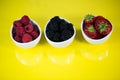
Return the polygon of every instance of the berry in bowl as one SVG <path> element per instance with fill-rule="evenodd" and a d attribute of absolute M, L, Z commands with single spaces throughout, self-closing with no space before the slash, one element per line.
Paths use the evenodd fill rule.
<path fill-rule="evenodd" d="M 50 44 L 55 47 L 60 48 L 65 47 L 69 45 L 70 45 L 70 42 L 71 44 L 74 38 L 76 33 L 75 29 L 72 24 L 72 23 L 69 22 L 69 21 L 59 17 L 60 16 L 56 16 L 54 17 L 48 21 L 45 27 L 44 31 L 45 37 L 49 44 Z"/>
<path fill-rule="evenodd" d="M 112 33 L 113 29 L 113 27 L 110 21 L 102 16 L 94 16 L 90 14 L 88 14 L 88 16 L 87 14 L 81 24 L 81 28 L 82 34 L 86 41 L 87 41 L 92 44 L 99 44 L 104 42 L 109 38 Z"/>
<path fill-rule="evenodd" d="M 10 31 L 10 36 L 13 42 L 18 46 L 22 48 L 31 48 L 37 45 L 40 40 L 42 32 L 40 26 L 33 20 L 28 17 L 29 16 L 24 15 L 22 18 L 14 21 Z"/>

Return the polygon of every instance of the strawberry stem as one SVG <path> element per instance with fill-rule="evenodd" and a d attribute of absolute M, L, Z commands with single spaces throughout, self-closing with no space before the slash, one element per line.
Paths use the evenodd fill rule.
<path fill-rule="evenodd" d="M 108 25 L 107 23 L 101 22 L 100 21 L 99 26 L 100 32 L 103 32 L 107 29 Z"/>
<path fill-rule="evenodd" d="M 85 19 L 88 23 L 94 16 L 90 14 L 89 14 L 85 16 Z"/>
<path fill-rule="evenodd" d="M 88 29 L 89 32 L 95 32 L 95 30 L 92 24 Z"/>

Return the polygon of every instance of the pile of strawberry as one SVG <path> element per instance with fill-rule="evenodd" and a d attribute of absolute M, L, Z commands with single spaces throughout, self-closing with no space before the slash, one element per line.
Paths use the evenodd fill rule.
<path fill-rule="evenodd" d="M 110 21 L 109 21 L 103 17 L 101 16 L 96 16 L 96 17 L 92 15 L 89 14 L 85 16 L 83 23 L 83 30 L 87 36 L 93 39 L 100 39 L 104 37 L 110 33 L 112 29 L 112 25 L 111 25 Z"/>
<path fill-rule="evenodd" d="M 13 26 L 12 35 L 15 41 L 22 43 L 24 43 L 32 41 L 38 37 L 40 33 L 37 25 L 31 21 L 29 17 L 25 15 L 19 20 L 14 21 Z"/>

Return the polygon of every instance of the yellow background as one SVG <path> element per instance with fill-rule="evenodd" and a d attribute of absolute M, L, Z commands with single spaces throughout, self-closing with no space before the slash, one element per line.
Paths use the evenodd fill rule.
<path fill-rule="evenodd" d="M 118 0 L 0 0 L 0 80 L 120 80 L 120 45 L 120 7 L 119 9 L 120 1 Z M 41 27 L 43 32 L 46 23 L 49 19 L 57 15 L 66 19 L 73 23 L 76 29 L 77 33 L 75 38 L 73 42 L 70 46 L 61 49 L 55 48 L 48 44 L 43 34 L 41 40 L 37 46 L 33 48 L 29 49 L 23 49 L 18 47 L 14 44 L 10 38 L 10 29 L 13 22 L 15 20 L 23 16 L 23 15 L 27 15 L 31 18 L 35 20 Z M 112 34 L 108 41 L 102 44 L 98 45 L 94 45 L 87 43 L 84 39 L 81 34 L 80 28 L 80 24 L 84 16 L 89 13 L 95 15 L 95 16 L 100 15 L 104 16 L 105 17 L 111 21 L 114 27 L 114 29 Z"/>

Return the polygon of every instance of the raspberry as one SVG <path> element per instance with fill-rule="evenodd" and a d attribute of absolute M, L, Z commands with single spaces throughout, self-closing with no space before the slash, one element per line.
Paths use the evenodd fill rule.
<path fill-rule="evenodd" d="M 22 25 L 22 23 L 21 22 L 17 20 L 18 21 L 14 21 L 13 26 L 16 27 L 21 27 Z"/>
<path fill-rule="evenodd" d="M 28 16 L 25 15 L 19 20 L 14 21 L 13 25 L 12 36 L 15 40 L 16 41 L 23 43 L 29 42 L 33 40 L 34 39 L 35 39 L 39 36 L 40 32 L 37 25 L 33 22 L 31 21 L 30 20 Z"/>
<path fill-rule="evenodd" d="M 23 27 L 16 27 L 15 30 L 16 30 L 16 34 L 22 36 L 24 36 L 22 35 L 26 33 Z"/>
<path fill-rule="evenodd" d="M 22 40 L 23 43 L 29 42 L 33 40 L 31 35 L 27 33 L 23 35 Z"/>
<path fill-rule="evenodd" d="M 30 23 L 30 20 L 28 16 L 24 15 L 21 19 L 21 21 L 20 19 L 21 23 L 24 23 L 22 24 L 26 25 Z"/>
<path fill-rule="evenodd" d="M 31 34 L 35 40 L 37 38 L 39 34 L 35 31 L 34 30 Z"/>
<path fill-rule="evenodd" d="M 12 36 L 15 37 L 16 33 L 15 27 L 13 27 L 12 32 Z"/>
<path fill-rule="evenodd" d="M 32 30 L 39 33 L 39 31 L 38 26 L 33 24 L 34 29 Z"/>
<path fill-rule="evenodd" d="M 22 38 L 18 35 L 17 35 L 13 38 L 18 42 L 22 42 Z"/>
<path fill-rule="evenodd" d="M 25 26 L 25 31 L 29 33 L 31 33 L 33 30 L 34 29 L 32 25 L 30 24 L 29 24 Z"/>

